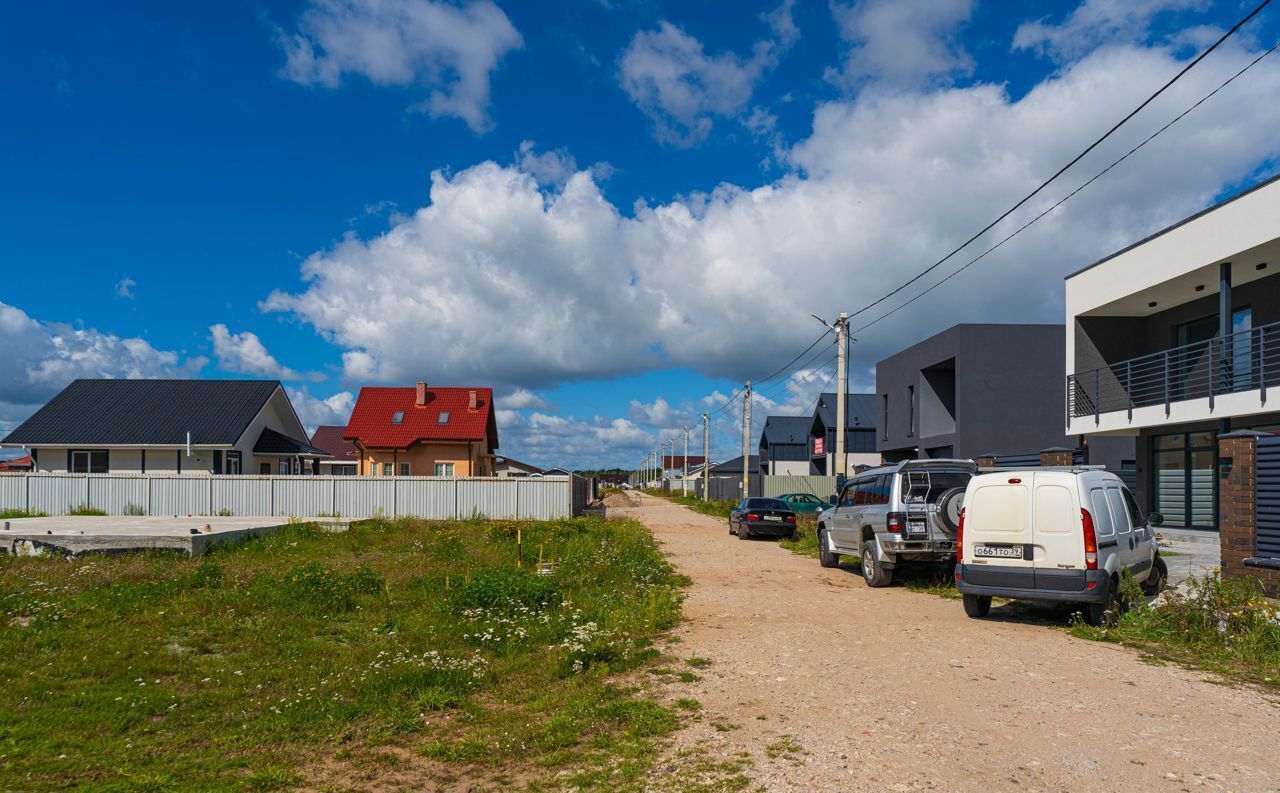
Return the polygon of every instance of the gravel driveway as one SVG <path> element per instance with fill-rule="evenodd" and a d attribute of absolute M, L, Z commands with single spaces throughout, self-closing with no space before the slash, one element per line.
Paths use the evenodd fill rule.
<path fill-rule="evenodd" d="M 1074 638 L 1055 628 L 996 608 L 986 622 L 967 619 L 959 602 L 901 589 L 869 590 L 853 565 L 830 571 L 763 540 L 743 542 L 728 534 L 726 523 L 647 496 L 639 507 L 622 510 L 648 525 L 679 569 L 692 579 L 676 652 L 712 660 L 686 692 L 703 704 L 697 721 L 679 734 L 666 768 L 672 772 L 694 752 L 708 759 L 729 761 L 749 751 L 753 788 L 774 791 L 866 790 L 871 791 L 1077 791 L 1280 790 L 1280 707 L 1259 691 L 1215 685 L 1207 674 L 1144 662 L 1135 651 Z"/>

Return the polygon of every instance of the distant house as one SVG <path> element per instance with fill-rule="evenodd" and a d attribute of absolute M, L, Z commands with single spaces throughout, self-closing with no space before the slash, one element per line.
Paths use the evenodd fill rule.
<path fill-rule="evenodd" d="M 555 468 L 548 469 L 542 472 L 542 476 L 570 476 L 573 474 L 566 469 L 557 467 Z"/>
<path fill-rule="evenodd" d="M 813 417 L 768 416 L 761 434 L 759 444 L 759 458 L 765 473 L 771 475 L 806 475 L 810 473 L 809 432 Z"/>
<path fill-rule="evenodd" d="M 9 472 L 25 472 L 32 471 L 34 467 L 32 458 L 28 455 L 8 459 L 0 460 L 0 473 Z"/>
<path fill-rule="evenodd" d="M 742 471 L 743 458 L 740 456 L 722 463 L 712 464 L 709 468 L 709 477 L 742 477 Z M 760 456 L 756 455 L 751 455 L 748 462 L 750 474 L 756 474 L 761 472 Z"/>
<path fill-rule="evenodd" d="M 358 450 L 358 474 L 380 476 L 493 476 L 495 472 L 495 450 L 499 445 L 491 388 L 443 387 L 428 388 L 426 382 L 418 382 L 415 387 L 365 387 L 361 389 L 344 435 Z"/>
<path fill-rule="evenodd" d="M 328 457 L 327 453 L 311 445 L 284 389 L 276 380 L 165 380 L 77 379 L 0 442 L 0 446 L 29 448 L 36 471 L 83 473 L 252 474 L 297 474 L 314 471 L 313 461 Z"/>
<path fill-rule="evenodd" d="M 846 434 L 845 439 L 846 473 L 852 473 L 857 466 L 874 466 L 880 463 L 881 457 L 876 448 L 876 398 L 874 394 L 851 394 L 846 394 Z M 810 473 L 817 475 L 833 475 L 837 473 L 834 461 L 837 417 L 837 393 L 822 393 L 817 400 L 809 431 L 809 451 Z"/>
<path fill-rule="evenodd" d="M 507 457 L 499 456 L 495 460 L 495 475 L 499 477 L 526 477 L 543 473 L 542 468 Z"/>
<path fill-rule="evenodd" d="M 359 453 L 354 444 L 344 438 L 346 426 L 323 425 L 318 427 L 311 437 L 311 444 L 327 453 L 330 458 L 317 460 L 320 473 L 330 475 L 356 475 L 359 467 Z"/>

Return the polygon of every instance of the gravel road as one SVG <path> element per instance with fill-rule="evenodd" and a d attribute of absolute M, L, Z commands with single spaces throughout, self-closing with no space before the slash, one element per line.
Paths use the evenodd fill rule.
<path fill-rule="evenodd" d="M 959 602 L 901 589 L 868 590 L 854 565 L 831 571 L 764 540 L 741 542 L 727 533 L 726 523 L 647 496 L 639 507 L 621 510 L 648 525 L 678 568 L 692 579 L 676 652 L 713 661 L 685 693 L 703 703 L 698 719 L 678 735 L 676 748 L 727 761 L 749 751 L 753 787 L 769 791 L 1079 791 L 1280 790 L 1280 705 L 1259 691 L 1215 684 L 1207 674 L 1144 662 L 1136 651 L 1074 638 L 1060 630 L 996 608 L 985 622 L 966 618 Z M 675 750 L 667 768 L 683 761 Z"/>

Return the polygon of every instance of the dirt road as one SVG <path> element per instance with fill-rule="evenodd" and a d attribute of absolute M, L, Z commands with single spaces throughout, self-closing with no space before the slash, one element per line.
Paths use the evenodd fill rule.
<path fill-rule="evenodd" d="M 869 590 L 853 565 L 829 571 L 766 540 L 743 542 L 728 534 L 726 524 L 652 497 L 628 511 L 650 527 L 679 569 L 692 578 L 678 652 L 712 660 L 688 694 L 703 703 L 698 721 L 678 735 L 679 748 L 700 747 L 714 758 L 730 759 L 745 750 L 753 757 L 747 773 L 767 791 L 1079 791 L 1280 790 L 1280 708 L 1258 691 L 1213 684 L 1206 674 L 1146 663 L 1133 651 L 1071 637 L 1059 630 L 994 610 L 989 621 L 969 620 L 958 602 L 902 589 Z"/>

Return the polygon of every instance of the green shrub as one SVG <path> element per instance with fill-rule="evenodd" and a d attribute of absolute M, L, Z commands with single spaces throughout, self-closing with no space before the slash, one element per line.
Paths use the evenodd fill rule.
<path fill-rule="evenodd" d="M 90 506 L 85 502 L 67 511 L 69 516 L 106 516 L 108 513 L 102 509 Z"/>
<path fill-rule="evenodd" d="M 385 587 L 385 581 L 374 570 L 363 566 L 350 573 L 345 573 L 318 563 L 312 563 L 292 568 L 280 581 L 281 594 L 296 605 L 324 613 L 348 612 L 357 606 L 360 597 L 377 593 Z"/>
<path fill-rule="evenodd" d="M 146 514 L 145 510 L 142 506 L 132 503 L 127 503 L 123 508 L 121 514 L 127 516 L 142 516 Z"/>
<path fill-rule="evenodd" d="M 6 509 L 0 510 L 0 519 L 16 519 L 38 517 L 46 517 L 47 514 L 38 510 L 29 510 L 17 508 L 13 509 Z"/>
<path fill-rule="evenodd" d="M 451 592 L 450 603 L 454 610 L 510 608 L 523 606 L 532 609 L 559 605 L 562 597 L 560 587 L 552 577 L 533 574 L 523 569 L 511 567 L 482 570 L 460 584 Z"/>

